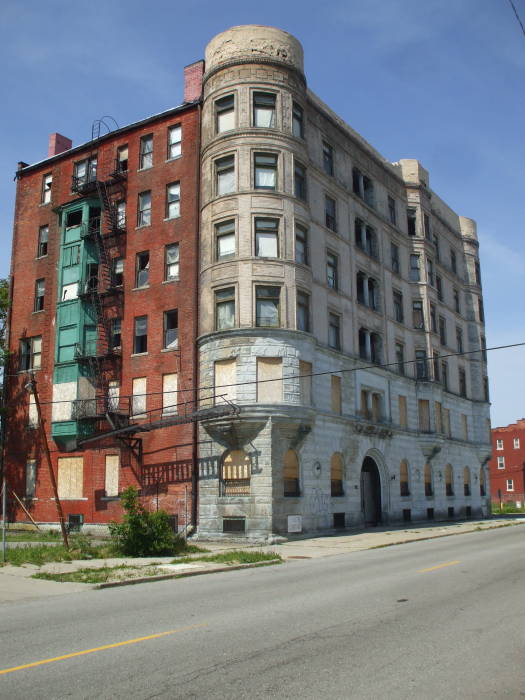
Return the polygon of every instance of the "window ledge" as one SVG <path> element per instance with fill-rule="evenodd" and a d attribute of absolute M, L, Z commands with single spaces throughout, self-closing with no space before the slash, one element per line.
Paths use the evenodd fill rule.
<path fill-rule="evenodd" d="M 35 260 L 40 260 L 45 258 L 49 256 L 48 255 L 47 252 L 45 255 L 37 256 L 36 255 Z"/>
<path fill-rule="evenodd" d="M 118 495 L 114 496 L 104 496 L 99 499 L 104 502 L 118 501 L 120 500 L 120 496 Z"/>
<path fill-rule="evenodd" d="M 59 496 L 59 500 L 62 501 L 88 501 L 88 497 L 67 497 Z M 56 500 L 53 496 L 50 500 L 54 501 Z"/>
<path fill-rule="evenodd" d="M 172 157 L 173 158 L 169 158 L 164 162 L 169 163 L 181 159 L 183 154 L 181 153 L 180 155 Z"/>
<path fill-rule="evenodd" d="M 162 284 L 168 284 L 181 281 L 180 280 L 180 278 L 173 278 L 175 279 L 164 280 L 163 279 Z"/>
<path fill-rule="evenodd" d="M 44 309 L 39 309 L 41 310 L 33 311 L 32 314 L 33 315 L 42 313 L 46 310 Z"/>
<path fill-rule="evenodd" d="M 137 172 L 144 172 L 149 170 L 153 168 L 154 166 L 153 165 L 146 167 L 137 169 L 136 173 Z"/>
<path fill-rule="evenodd" d="M 135 230 L 137 230 L 145 228 L 151 227 L 151 223 L 149 224 L 145 224 L 139 225 L 135 227 Z"/>
<path fill-rule="evenodd" d="M 150 287 L 149 283 L 148 285 L 144 285 L 140 287 L 135 287 L 130 291 L 138 291 L 147 289 L 151 288 Z"/>
<path fill-rule="evenodd" d="M 175 352 L 179 350 L 178 345 L 177 347 L 171 348 L 162 348 L 161 351 L 162 353 L 171 352 Z"/>
<path fill-rule="evenodd" d="M 42 207 L 48 206 L 52 204 L 51 200 L 50 202 L 42 202 L 37 206 Z"/>
<path fill-rule="evenodd" d="M 148 354 L 147 350 L 146 352 L 138 353 L 133 353 L 132 352 L 131 357 L 140 357 L 147 356 Z"/>
<path fill-rule="evenodd" d="M 179 215 L 171 217 L 167 217 L 162 220 L 165 222 L 172 221 L 181 218 L 181 217 L 180 213 Z"/>

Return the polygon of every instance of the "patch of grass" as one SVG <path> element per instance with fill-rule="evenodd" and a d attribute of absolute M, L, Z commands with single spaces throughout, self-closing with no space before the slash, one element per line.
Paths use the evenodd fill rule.
<path fill-rule="evenodd" d="M 105 583 L 111 580 L 120 580 L 154 575 L 160 571 L 154 566 L 145 567 L 137 566 L 128 566 L 125 564 L 113 567 L 91 568 L 85 568 L 70 572 L 64 573 L 38 573 L 33 575 L 32 578 L 58 582 L 73 582 L 90 584 Z"/>
<path fill-rule="evenodd" d="M 30 542 L 57 542 L 61 541 L 61 533 L 54 531 L 48 531 L 31 530 L 27 531 L 7 531 L 6 538 L 7 542 L 15 542 L 19 541 Z"/>
<path fill-rule="evenodd" d="M 55 546 L 50 546 L 46 543 L 12 548 L 8 548 L 7 553 L 6 562 L 13 565 L 18 566 L 29 563 L 35 565 L 40 566 L 46 563 L 101 558 L 116 557 L 120 556 L 111 545 L 105 544 L 103 545 L 93 546 L 85 536 L 79 535 L 70 537 L 70 549 L 66 550 L 62 543 Z"/>
<path fill-rule="evenodd" d="M 515 502 L 507 502 L 507 503 L 503 503 L 501 507 L 499 503 L 492 503 L 491 509 L 492 515 L 507 514 L 513 514 L 511 513 L 521 514 L 525 513 L 525 504 L 518 508 Z"/>
<path fill-rule="evenodd" d="M 184 557 L 175 559 L 170 563 L 177 564 L 199 561 L 226 564 L 239 564 L 258 563 L 277 560 L 282 561 L 282 556 L 274 552 L 267 553 L 255 551 L 234 550 L 209 556 L 195 557 Z"/>

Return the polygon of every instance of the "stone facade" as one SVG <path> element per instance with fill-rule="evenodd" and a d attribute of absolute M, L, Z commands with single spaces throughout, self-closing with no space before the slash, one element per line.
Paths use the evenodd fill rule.
<path fill-rule="evenodd" d="M 213 38 L 206 51 L 202 120 L 199 363 L 202 406 L 229 401 L 240 407 L 237 417 L 204 421 L 200 429 L 199 533 L 209 535 L 238 534 L 258 538 L 295 531 L 314 532 L 371 522 L 484 515 L 488 512 L 486 464 L 490 451 L 482 302 L 475 223 L 457 215 L 430 189 L 429 174 L 415 159 L 389 163 L 306 88 L 301 45 L 293 36 L 267 26 L 235 27 Z"/>

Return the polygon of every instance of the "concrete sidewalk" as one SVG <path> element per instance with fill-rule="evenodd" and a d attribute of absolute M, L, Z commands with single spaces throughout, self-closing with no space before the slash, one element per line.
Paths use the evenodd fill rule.
<path fill-rule="evenodd" d="M 263 545 L 240 541 L 198 541 L 198 545 L 215 553 L 225 552 L 235 549 L 255 549 L 266 552 L 276 552 L 285 560 L 320 558 L 393 545 L 509 526 L 525 525 L 525 519 L 517 517 L 475 521 L 415 524 L 411 527 L 374 528 L 324 536 L 290 539 L 279 544 Z M 63 573 L 80 569 L 122 566 L 151 568 L 153 564 L 158 565 L 165 575 L 208 573 L 225 569 L 222 564 L 202 562 L 172 565 L 173 556 L 144 558 L 112 558 L 96 560 L 79 560 L 46 564 L 40 567 L 30 564 L 17 567 L 9 565 L 0 568 L 0 603 L 24 601 L 92 589 L 94 584 L 74 583 L 61 583 L 30 578 L 36 572 Z"/>

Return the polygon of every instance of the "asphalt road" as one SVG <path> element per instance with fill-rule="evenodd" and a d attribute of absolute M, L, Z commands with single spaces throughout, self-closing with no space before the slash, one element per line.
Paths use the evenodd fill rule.
<path fill-rule="evenodd" d="M 0 698 L 209 698 L 418 698 L 525 698 L 525 529 L 512 527 L 318 559 L 294 561 L 285 565 L 65 595 L 35 602 L 0 605 L 0 672 Z"/>

